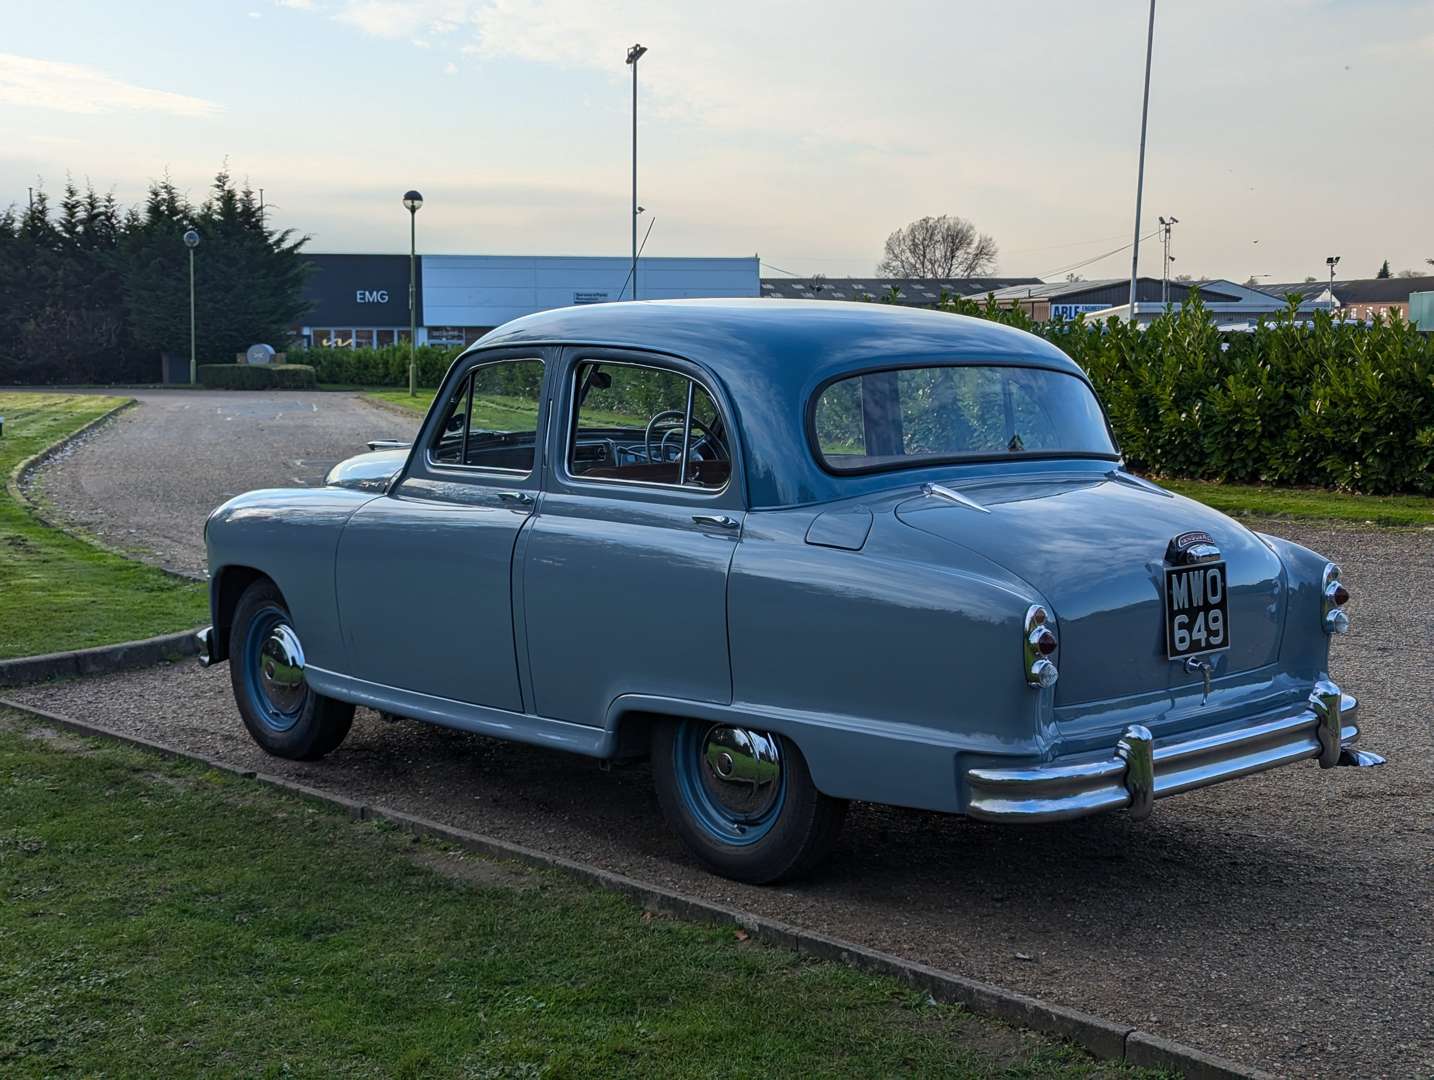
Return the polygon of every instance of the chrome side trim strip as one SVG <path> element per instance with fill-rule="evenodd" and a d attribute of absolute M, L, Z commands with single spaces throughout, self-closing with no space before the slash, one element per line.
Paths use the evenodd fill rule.
<path fill-rule="evenodd" d="M 1154 800 L 1310 758 L 1337 764 L 1362 765 L 1383 763 L 1382 757 L 1351 748 L 1359 736 L 1357 700 L 1326 681 L 1317 684 L 1309 702 L 1283 716 L 1158 744 L 1141 724 L 1130 725 L 1118 740 L 1110 757 L 1073 763 L 1055 763 L 1007 768 L 973 767 L 963 773 L 968 793 L 967 814 L 978 819 L 997 821 L 1056 821 L 1124 807 L 1138 818 L 1148 815 Z"/>

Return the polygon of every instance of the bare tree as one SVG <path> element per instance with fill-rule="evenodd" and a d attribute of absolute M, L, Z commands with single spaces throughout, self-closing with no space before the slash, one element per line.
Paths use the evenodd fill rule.
<path fill-rule="evenodd" d="M 976 276 L 990 272 L 995 267 L 998 251 L 995 241 L 987 234 L 979 233 L 971 222 L 953 215 L 923 217 L 890 234 L 885 243 L 884 255 L 877 268 L 877 274 L 886 277 L 937 278 Z"/>

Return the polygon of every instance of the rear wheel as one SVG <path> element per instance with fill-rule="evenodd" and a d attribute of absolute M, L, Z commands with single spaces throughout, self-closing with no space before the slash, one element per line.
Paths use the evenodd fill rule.
<path fill-rule="evenodd" d="M 801 753 L 792 741 L 770 732 L 691 720 L 673 720 L 660 723 L 653 732 L 652 764 L 659 803 L 668 822 L 694 856 L 719 875 L 758 885 L 800 875 L 818 863 L 828 852 L 844 819 L 847 802 L 827 797 L 816 789 Z"/>
<path fill-rule="evenodd" d="M 334 750 L 349 732 L 355 706 L 321 696 L 307 685 L 303 650 L 282 595 L 272 582 L 262 579 L 251 584 L 240 597 L 230 629 L 230 674 L 234 695 L 244 723 L 254 740 L 268 753 L 290 759 L 315 760 Z"/>

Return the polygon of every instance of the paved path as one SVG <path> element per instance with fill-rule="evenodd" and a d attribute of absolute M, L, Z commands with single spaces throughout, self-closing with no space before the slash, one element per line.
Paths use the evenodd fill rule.
<path fill-rule="evenodd" d="M 365 450 L 369 438 L 411 438 L 419 422 L 367 403 L 357 394 L 324 392 L 165 391 L 114 391 L 140 402 L 38 469 L 31 483 L 60 520 L 94 534 L 107 543 L 174 570 L 201 574 L 205 568 L 202 528 L 208 512 L 234 494 L 260 487 L 319 485 L 333 463 Z"/>
<path fill-rule="evenodd" d="M 1311 762 L 1158 803 L 1152 819 L 1137 825 L 1121 815 L 1036 828 L 990 826 L 935 814 L 856 805 L 832 859 L 808 882 L 758 889 L 715 878 L 693 865 L 661 822 L 645 766 L 601 771 L 588 760 L 408 722 L 389 724 L 363 709 L 345 745 L 323 762 L 308 765 L 265 758 L 244 733 L 230 696 L 227 665 L 207 671 L 188 665 L 30 689 L 18 695 L 42 707 L 590 863 L 1107 1016 L 1286 1076 L 1434 1076 L 1434 750 L 1430 724 L 1434 663 L 1423 641 L 1434 583 L 1434 533 L 1275 527 L 1343 563 L 1353 594 L 1354 635 L 1337 641 L 1333 676 L 1364 700 L 1365 745 L 1391 757 L 1385 769 L 1321 771 Z M 401 424 L 332 395 L 292 395 L 247 403 L 238 394 L 196 399 L 146 403 L 55 470 L 46 489 L 69 506 L 80 500 L 56 487 L 73 477 L 93 507 L 181 565 L 195 565 L 203 512 L 227 493 L 257 483 L 315 480 L 328 463 L 374 435 L 400 434 Z"/>

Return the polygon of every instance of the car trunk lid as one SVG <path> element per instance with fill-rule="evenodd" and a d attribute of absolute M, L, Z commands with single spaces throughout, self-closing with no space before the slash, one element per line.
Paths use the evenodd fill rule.
<path fill-rule="evenodd" d="M 1216 680 L 1274 663 L 1278 656 L 1284 607 L 1283 573 L 1279 559 L 1252 533 L 1218 512 L 1119 471 L 1070 475 L 1022 475 L 945 483 L 897 506 L 896 515 L 903 523 L 982 553 L 1031 584 L 1048 603 L 1059 630 L 1057 707 L 1201 685 L 1205 675 L 1167 657 L 1163 585 L 1167 550 L 1174 537 L 1197 530 L 1209 534 L 1226 566 L 1230 648 L 1209 657 Z"/>

